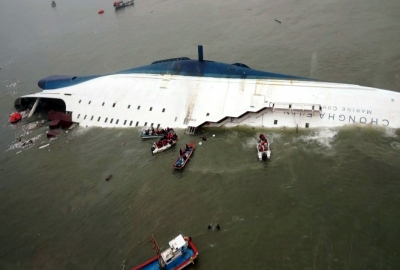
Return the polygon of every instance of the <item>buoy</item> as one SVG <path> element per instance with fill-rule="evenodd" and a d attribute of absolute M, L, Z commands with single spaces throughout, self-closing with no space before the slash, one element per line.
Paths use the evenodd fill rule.
<path fill-rule="evenodd" d="M 22 118 L 21 114 L 19 112 L 15 112 L 11 114 L 10 117 L 10 123 L 14 124 L 21 120 Z"/>
<path fill-rule="evenodd" d="M 99 9 L 98 14 L 103 14 L 104 12 L 104 10 L 100 10 Z"/>

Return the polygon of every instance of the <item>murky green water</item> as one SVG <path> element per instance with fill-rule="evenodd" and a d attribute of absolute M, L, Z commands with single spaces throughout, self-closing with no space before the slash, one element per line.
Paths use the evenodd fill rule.
<path fill-rule="evenodd" d="M 364 127 L 313 130 L 236 128 L 228 129 L 204 129 L 191 137 L 178 130 L 179 141 L 176 147 L 156 155 L 150 154 L 151 141 L 141 141 L 138 129 L 109 129 L 77 127 L 61 134 L 55 141 L 47 141 L 44 126 L 24 134 L 24 123 L 12 128 L 7 122 L 17 96 L 38 91 L 37 80 L 52 74 L 71 74 L 84 75 L 112 72 L 146 64 L 159 59 L 182 56 L 197 57 L 197 44 L 204 44 L 205 59 L 231 63 L 242 62 L 254 68 L 332 81 L 358 84 L 400 91 L 399 3 L 348 3 L 344 1 L 304 2 L 220 1 L 140 1 L 120 12 L 114 12 L 110 1 L 58 2 L 55 10 L 49 3 L 24 2 L 24 9 L 14 1 L 7 0 L 0 3 L 0 164 L 0 269 L 130 269 L 155 255 L 148 241 L 153 233 L 163 249 L 179 233 L 191 236 L 199 251 L 199 257 L 190 269 L 397 269 L 400 265 L 399 229 L 400 225 L 400 139 L 397 131 Z M 172 166 L 180 147 L 192 141 L 197 145 L 194 155 L 182 172 L 173 171 Z M 256 154 L 256 137 L 262 131 L 271 141 L 272 158 L 267 162 L 258 162 Z M 13 140 L 23 133 L 25 139 L 35 138 L 34 145 L 13 149 Z M 208 224 L 222 226 L 220 231 L 207 229 Z M 99 9 L 105 9 L 103 16 L 96 13 Z M 49 143 L 50 147 L 38 148 Z"/>

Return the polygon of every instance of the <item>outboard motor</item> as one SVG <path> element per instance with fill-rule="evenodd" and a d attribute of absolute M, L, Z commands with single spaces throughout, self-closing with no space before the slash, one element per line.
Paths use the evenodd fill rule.
<path fill-rule="evenodd" d="M 266 160 L 267 158 L 267 156 L 265 152 L 263 152 L 262 155 L 262 160 Z"/>

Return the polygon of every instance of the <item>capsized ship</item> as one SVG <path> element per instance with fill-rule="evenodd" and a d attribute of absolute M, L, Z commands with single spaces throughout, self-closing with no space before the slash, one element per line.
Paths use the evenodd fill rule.
<path fill-rule="evenodd" d="M 255 70 L 242 63 L 227 64 L 203 59 L 203 48 L 200 44 L 198 48 L 198 59 L 194 60 L 184 57 L 156 61 L 149 65 L 118 72 L 114 74 L 91 76 L 52 76 L 41 79 L 37 85 L 44 91 L 19 97 L 15 102 L 15 107 L 20 110 L 30 108 L 32 116 L 37 107 L 59 111 L 71 115 L 72 121 L 84 126 L 113 127 L 122 128 L 144 126 L 182 128 L 193 134 L 198 127 L 232 127 L 243 125 L 258 127 L 294 127 L 298 128 L 333 127 L 354 124 L 400 128 L 400 93 L 391 91 L 355 85 L 318 81 L 307 78 Z"/>

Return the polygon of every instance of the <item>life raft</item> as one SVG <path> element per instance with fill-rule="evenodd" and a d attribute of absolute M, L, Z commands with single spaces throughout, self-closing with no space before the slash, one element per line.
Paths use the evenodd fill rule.
<path fill-rule="evenodd" d="M 22 115 L 18 112 L 15 112 L 11 114 L 10 117 L 10 122 L 11 124 L 15 124 L 16 123 L 22 119 Z"/>

